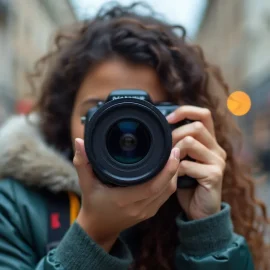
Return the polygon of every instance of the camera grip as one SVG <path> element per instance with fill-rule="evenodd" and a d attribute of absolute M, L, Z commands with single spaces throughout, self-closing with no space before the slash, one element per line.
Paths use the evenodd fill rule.
<path fill-rule="evenodd" d="M 177 188 L 182 189 L 191 188 L 195 188 L 198 184 L 197 180 L 193 178 L 186 175 L 184 176 L 182 176 L 178 177 L 177 182 Z"/>

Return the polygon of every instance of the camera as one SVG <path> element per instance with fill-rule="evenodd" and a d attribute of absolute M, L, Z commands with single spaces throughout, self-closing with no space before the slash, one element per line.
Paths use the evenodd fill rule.
<path fill-rule="evenodd" d="M 112 91 L 104 102 L 99 102 L 96 107 L 90 109 L 82 120 L 85 126 L 85 132 L 84 137 L 86 154 L 95 174 L 103 183 L 114 186 L 126 186 L 135 185 L 146 182 L 155 176 L 163 169 L 169 158 L 172 147 L 172 130 L 182 125 L 190 123 L 190 120 L 184 120 L 171 126 L 165 118 L 180 106 L 167 102 L 154 104 L 147 92 L 141 90 L 131 89 L 119 90 Z M 197 185 L 197 181 L 189 176 L 182 176 L 178 178 L 178 188 L 189 188 Z"/>

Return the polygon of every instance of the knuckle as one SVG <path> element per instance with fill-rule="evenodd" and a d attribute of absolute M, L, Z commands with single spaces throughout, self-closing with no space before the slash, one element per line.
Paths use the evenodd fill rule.
<path fill-rule="evenodd" d="M 183 139 L 183 143 L 186 147 L 190 147 L 194 142 L 194 138 L 191 136 L 187 136 Z"/>
<path fill-rule="evenodd" d="M 220 164 L 220 168 L 222 172 L 225 170 L 226 164 L 226 160 L 223 158 L 224 157 L 217 154 L 218 162 Z"/>
<path fill-rule="evenodd" d="M 183 170 L 184 169 L 187 167 L 187 160 L 183 159 L 185 160 L 183 160 L 180 162 L 180 166 Z"/>
<path fill-rule="evenodd" d="M 214 167 L 213 168 L 211 174 L 213 179 L 215 180 L 219 180 L 218 179 L 222 178 L 223 172 L 221 168 L 216 166 Z"/>
<path fill-rule="evenodd" d="M 226 159 L 227 161 L 227 153 L 223 148 L 222 151 L 222 155 L 225 161 Z"/>
<path fill-rule="evenodd" d="M 224 172 L 226 167 L 226 163 L 222 158 L 221 164 L 222 172 Z"/>
<path fill-rule="evenodd" d="M 81 163 L 77 156 L 74 156 L 73 160 L 73 164 L 75 167 L 79 167 L 81 164 L 79 163 Z"/>
<path fill-rule="evenodd" d="M 134 218 L 140 218 L 140 211 L 139 213 L 138 209 L 132 209 L 128 211 L 128 213 L 129 217 Z"/>
<path fill-rule="evenodd" d="M 200 121 L 196 121 L 195 123 L 194 121 L 193 127 L 194 125 L 195 132 L 199 133 L 202 132 L 203 128 L 204 130 L 204 126 Z"/>
<path fill-rule="evenodd" d="M 204 117 L 209 118 L 207 117 L 211 117 L 211 112 L 208 108 L 204 108 L 203 111 Z"/>

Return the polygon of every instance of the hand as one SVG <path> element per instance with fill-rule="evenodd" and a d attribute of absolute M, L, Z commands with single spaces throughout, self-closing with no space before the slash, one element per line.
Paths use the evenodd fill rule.
<path fill-rule="evenodd" d="M 180 157 L 179 176 L 186 175 L 197 179 L 199 185 L 194 189 L 177 189 L 177 196 L 181 206 L 190 220 L 199 219 L 212 215 L 220 211 L 221 207 L 221 197 L 223 176 L 226 164 L 226 153 L 218 144 L 216 140 L 214 126 L 210 111 L 208 109 L 191 106 L 181 106 L 173 113 L 167 117 L 169 123 L 174 124 L 185 119 L 194 120 L 195 122 L 182 126 L 174 130 L 172 134 L 173 138 L 173 145 L 180 148 L 181 153 Z M 196 161 L 181 160 L 187 155 Z"/>
<path fill-rule="evenodd" d="M 80 186 L 82 193 L 82 206 L 77 221 L 80 225 L 91 237 L 95 241 L 108 251 L 110 249 L 120 233 L 124 230 L 134 225 L 155 215 L 163 203 L 176 191 L 179 161 L 180 155 L 178 147 L 174 148 L 166 165 L 162 171 L 153 179 L 143 184 L 129 187 L 109 187 L 101 183 L 95 176 L 89 163 L 85 151 L 83 139 L 76 139 L 75 143 L 76 153 L 73 161 L 78 173 Z"/>

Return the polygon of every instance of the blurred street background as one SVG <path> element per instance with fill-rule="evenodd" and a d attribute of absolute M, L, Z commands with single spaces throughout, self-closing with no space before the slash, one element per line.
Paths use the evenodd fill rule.
<path fill-rule="evenodd" d="M 201 45 L 208 60 L 220 66 L 226 80 L 231 87 L 231 91 L 242 90 L 250 95 L 252 102 L 252 107 L 249 113 L 236 119 L 240 124 L 244 134 L 244 144 L 243 155 L 253 168 L 258 184 L 258 196 L 270 205 L 270 89 L 270 0 L 168 0 L 164 1 L 156 0 L 144 1 L 150 4 L 159 12 L 165 15 L 164 19 L 176 24 L 181 24 L 186 27 L 189 39 Z M 107 1 L 95 0 L 0 0 L 0 51 L 1 55 L 0 70 L 0 125 L 6 118 L 15 113 L 26 113 L 31 107 L 34 97 L 26 78 L 26 73 L 32 71 L 36 60 L 47 51 L 52 40 L 52 36 L 59 27 L 88 17 L 94 14 L 99 7 Z M 119 3 L 127 4 L 133 1 L 123 0 Z"/>

